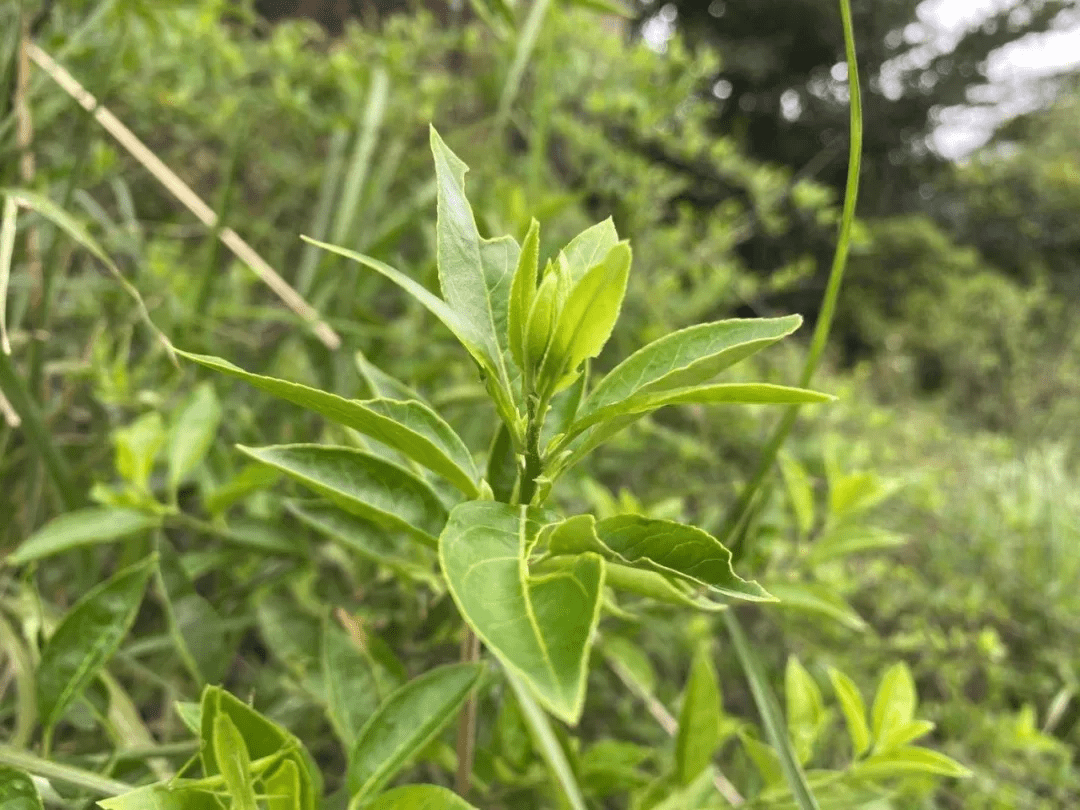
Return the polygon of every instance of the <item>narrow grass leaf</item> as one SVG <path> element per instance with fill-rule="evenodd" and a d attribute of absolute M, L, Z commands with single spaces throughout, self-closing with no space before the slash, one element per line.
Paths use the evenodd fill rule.
<path fill-rule="evenodd" d="M 452 720 L 472 689 L 476 686 L 485 669 L 480 664 L 455 664 L 436 668 L 405 684 L 387 699 L 361 729 L 349 757 L 348 780 L 349 790 L 355 801 L 375 794 Z"/>
<path fill-rule="evenodd" d="M 547 709 L 566 722 L 574 725 L 580 717 L 584 699 L 589 649 L 599 616 L 604 572 L 603 560 L 598 554 L 580 554 L 569 566 L 544 576 L 530 577 L 527 558 L 532 539 L 539 527 L 526 508 L 494 502 L 475 501 L 461 504 L 454 509 L 439 540 L 439 559 L 452 597 L 468 623 L 502 663 L 522 677 Z"/>
<path fill-rule="evenodd" d="M 65 615 L 43 648 L 36 676 L 37 700 L 42 725 L 50 729 L 83 691 L 101 668 L 115 652 L 134 621 L 148 580 L 154 570 L 155 560 L 151 558 L 119 572 L 84 595 Z"/>
<path fill-rule="evenodd" d="M 7 355 L 11 355 L 11 348 L 8 335 L 6 317 L 8 288 L 15 241 L 17 210 L 18 206 L 13 196 L 5 196 L 4 201 L 2 215 L 0 215 L 0 351 Z"/>
<path fill-rule="evenodd" d="M 731 637 L 737 658 L 745 674 L 768 740 L 779 758 L 782 771 L 799 810 L 820 810 L 820 806 L 812 793 L 794 750 L 778 701 L 771 688 L 764 670 L 733 611 L 727 611 L 724 615 L 725 623 Z"/>
<path fill-rule="evenodd" d="M 353 514 L 389 528 L 404 530 L 423 543 L 434 546 L 447 517 L 446 507 L 428 484 L 407 470 L 371 454 L 349 448 L 317 445 L 283 445 L 260 448 L 238 447 L 247 455 L 282 472 L 308 488 L 324 496 L 341 508 Z"/>

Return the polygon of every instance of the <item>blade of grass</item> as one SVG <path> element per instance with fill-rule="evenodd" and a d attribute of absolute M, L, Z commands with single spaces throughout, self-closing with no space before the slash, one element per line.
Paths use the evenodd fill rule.
<path fill-rule="evenodd" d="M 0 743 L 0 764 L 7 765 L 47 779 L 63 782 L 101 796 L 116 796 L 132 791 L 134 787 L 126 783 L 104 777 L 82 769 L 41 758 L 27 752 Z"/>
<path fill-rule="evenodd" d="M 338 179 L 343 166 L 348 137 L 347 131 L 342 128 L 336 130 L 331 136 L 327 158 L 315 212 L 309 232 L 321 241 L 328 241 L 330 222 L 333 209 L 334 196 L 338 188 Z M 311 292 L 322 251 L 308 243 L 304 243 L 296 279 L 296 286 L 301 295 L 308 296 Z"/>
<path fill-rule="evenodd" d="M 763 668 L 749 644 L 733 609 L 724 612 L 724 621 L 731 637 L 738 661 L 745 673 L 767 737 L 779 759 L 782 770 L 798 807 L 802 810 L 821 810 L 810 789 L 806 777 L 795 754 L 779 703 L 770 686 Z"/>
<path fill-rule="evenodd" d="M 861 94 L 850 5 L 850 0 L 839 0 L 848 70 L 850 105 L 850 135 L 848 168 L 843 209 L 836 247 L 821 308 L 799 384 L 802 388 L 809 385 L 826 346 L 839 295 L 849 249 L 859 186 L 863 132 Z M 752 476 L 726 517 L 721 535 L 736 558 L 743 556 L 749 543 L 749 536 L 739 537 L 739 529 L 746 524 L 746 516 L 753 505 L 761 487 L 773 468 L 779 451 L 793 428 L 800 406 L 790 406 L 765 445 Z"/>
<path fill-rule="evenodd" d="M 535 700 L 525 684 L 512 672 L 504 670 L 505 675 L 517 699 L 536 746 L 550 769 L 569 807 L 573 810 L 586 810 L 586 804 L 569 762 L 552 729 L 548 718 Z"/>
<path fill-rule="evenodd" d="M 371 165 L 371 159 L 385 112 L 389 85 L 388 77 L 385 69 L 377 68 L 373 74 L 363 120 L 356 139 L 332 231 L 332 240 L 335 244 L 348 246 L 355 222 L 358 206 Z"/>
<path fill-rule="evenodd" d="M 501 93 L 495 121 L 495 131 L 502 134 L 509 118 L 511 108 L 520 90 L 526 68 L 530 57 L 537 44 L 542 28 L 543 21 L 551 4 L 551 0 L 534 0 L 518 38 L 513 60 Z"/>
<path fill-rule="evenodd" d="M 214 211 L 153 152 L 109 110 L 100 105 L 96 99 L 47 53 L 32 43 L 28 47 L 30 58 L 88 112 L 179 201 L 207 227 L 214 228 L 218 219 Z M 321 319 L 318 312 L 290 285 L 244 240 L 232 228 L 223 228 L 220 234 L 221 241 L 268 286 L 290 309 L 311 326 L 314 333 L 330 350 L 336 350 L 341 342 L 335 331 Z"/>
<path fill-rule="evenodd" d="M 7 329 L 6 319 L 8 286 L 15 239 L 17 211 L 17 205 L 13 197 L 9 196 L 4 199 L 2 218 L 0 216 L 0 351 L 6 355 L 11 355 L 11 349 Z"/>

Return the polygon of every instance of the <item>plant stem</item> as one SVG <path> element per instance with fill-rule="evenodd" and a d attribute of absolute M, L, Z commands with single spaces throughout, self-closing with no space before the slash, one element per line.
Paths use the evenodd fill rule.
<path fill-rule="evenodd" d="M 0 763 L 49 779 L 59 781 L 82 788 L 97 795 L 108 796 L 117 796 L 131 791 L 135 788 L 129 784 L 98 775 L 89 771 L 48 760 L 24 751 L 0 743 Z"/>
<path fill-rule="evenodd" d="M 861 94 L 849 0 L 839 0 L 844 36 L 850 99 L 850 137 L 848 169 L 842 215 L 837 244 L 821 308 L 811 341 L 811 345 L 799 382 L 803 388 L 810 383 L 826 346 L 846 265 L 858 193 L 862 146 L 862 119 Z M 800 406 L 794 405 L 789 407 L 766 444 L 752 476 L 726 518 L 721 535 L 725 543 L 739 557 L 744 556 L 749 544 L 749 537 L 739 543 L 740 535 L 762 486 L 772 469 L 779 451 L 793 428 Z"/>
<path fill-rule="evenodd" d="M 458 764 L 455 779 L 455 792 L 463 798 L 466 798 L 471 789 L 471 779 L 474 762 L 477 712 L 477 698 L 474 691 L 469 696 L 460 714 L 456 748 Z M 466 625 L 466 630 L 461 649 L 461 662 L 466 663 L 473 663 L 479 660 L 480 648 L 480 641 L 470 626 Z"/>
<path fill-rule="evenodd" d="M 536 480 L 543 472 L 543 462 L 539 448 L 543 421 L 542 415 L 547 405 L 546 401 L 536 402 L 530 397 L 528 408 L 528 420 L 525 439 L 525 466 L 522 477 L 518 499 L 521 504 L 530 504 L 537 490 Z"/>

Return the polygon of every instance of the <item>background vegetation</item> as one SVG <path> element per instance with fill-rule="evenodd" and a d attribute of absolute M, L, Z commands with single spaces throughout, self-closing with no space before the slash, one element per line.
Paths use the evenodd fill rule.
<path fill-rule="evenodd" d="M 436 271 L 428 121 L 470 166 L 469 195 L 483 233 L 524 235 L 532 215 L 543 221 L 542 257 L 607 215 L 634 247 L 635 268 L 620 323 L 598 367 L 675 328 L 727 316 L 817 315 L 839 219 L 847 146 L 843 45 L 834 3 L 805 0 L 676 2 L 613 15 L 605 2 L 425 4 L 300 3 L 318 20 L 285 18 L 283 4 L 187 0 L 77 0 L 0 5 L 0 186 L 30 190 L 70 215 L 141 295 L 154 325 L 184 350 L 226 357 L 248 369 L 354 396 L 367 395 L 356 353 L 427 395 L 474 449 L 489 446 L 491 413 L 473 369 L 432 318 L 374 275 L 299 241 L 300 232 L 381 258 L 431 286 Z M 904 808 L 1062 808 L 1080 803 L 1078 674 L 1080 527 L 1076 424 L 1080 423 L 1080 339 L 1071 317 L 1080 301 L 1080 109 L 1074 77 L 1058 75 L 1027 91 L 1048 103 L 1007 125 L 960 165 L 927 146 L 943 108 L 978 99 L 987 55 L 1004 44 L 1068 20 L 1075 2 L 1018 2 L 937 52 L 919 32 L 915 0 L 855 4 L 856 30 L 867 88 L 866 154 L 856 235 L 827 368 L 816 384 L 840 400 L 802 414 L 775 483 L 753 514 L 754 546 L 737 566 L 785 600 L 779 607 L 740 611 L 778 690 L 791 689 L 790 655 L 827 691 L 830 667 L 847 673 L 867 696 L 896 662 L 907 663 L 932 732 L 921 742 L 967 765 L 970 780 L 904 779 L 873 806 Z M 168 776 L 192 753 L 174 701 L 196 701 L 202 683 L 222 683 L 301 738 L 336 791 L 344 763 L 327 716 L 320 646 L 332 606 L 377 650 L 388 683 L 456 658 L 460 625 L 448 597 L 414 582 L 422 559 L 357 557 L 286 514 L 273 479 L 234 450 L 234 444 L 351 438 L 314 417 L 184 363 L 178 367 L 102 262 L 49 217 L 20 211 L 5 309 L 10 354 L 0 354 L 0 547 L 7 556 L 54 517 L 90 504 L 165 509 L 162 529 L 75 548 L 28 565 L 11 556 L 0 571 L 0 735 L 15 749 L 42 750 L 29 683 L 43 640 L 74 601 L 157 542 L 172 550 L 175 580 L 158 577 L 114 658 L 66 713 L 51 743 L 55 760 L 132 783 Z M 645 785 L 673 753 L 641 695 L 675 713 L 700 638 L 711 635 L 729 731 L 716 761 L 758 806 L 775 806 L 776 769 L 753 743 L 754 702 L 719 624 L 646 608 L 637 623 L 610 616 L 601 625 L 604 659 L 634 663 L 636 694 L 614 668 L 594 664 L 576 767 L 598 807 L 618 807 L 626 787 Z M 763 409 L 684 408 L 643 420 L 578 471 L 566 505 L 602 516 L 630 512 L 690 521 L 717 534 L 777 415 Z M 24 21 L 37 42 L 204 198 L 220 217 L 207 229 L 40 69 L 17 64 Z M 502 784 L 475 799 L 483 808 L 555 806 L 523 753 L 511 749 L 514 725 L 482 702 L 477 782 Z M 216 238 L 227 228 L 241 235 L 313 306 L 342 343 L 329 346 Z M 816 767 L 838 767 L 851 757 L 834 701 L 805 738 Z M 777 382 L 795 378 L 806 346 L 790 340 L 744 372 Z M 443 741 L 411 773 L 436 782 L 452 748 Z M 67 803 L 91 797 L 56 781 Z M 605 739 L 626 747 L 590 754 Z"/>

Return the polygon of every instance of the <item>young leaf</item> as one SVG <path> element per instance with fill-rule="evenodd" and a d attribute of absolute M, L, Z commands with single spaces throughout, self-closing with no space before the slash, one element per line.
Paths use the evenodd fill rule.
<path fill-rule="evenodd" d="M 42 725 L 48 728 L 54 725 L 117 649 L 136 617 L 147 582 L 155 567 L 155 560 L 151 558 L 121 571 L 88 592 L 69 610 L 43 648 L 36 676 L 37 701 Z"/>
<path fill-rule="evenodd" d="M 631 261 L 631 250 L 626 242 L 614 246 L 602 261 L 587 271 L 574 286 L 559 315 L 557 324 L 540 373 L 540 379 L 555 387 L 565 375 L 574 371 L 585 359 L 597 356 L 609 338 L 619 314 L 626 289 Z"/>
<path fill-rule="evenodd" d="M 174 493 L 178 486 L 195 470 L 205 457 L 213 442 L 221 419 L 221 406 L 210 383 L 203 383 L 196 387 L 188 399 L 181 407 L 170 428 L 167 452 L 168 486 Z"/>
<path fill-rule="evenodd" d="M 869 747 L 870 741 L 870 733 L 867 723 L 865 706 L 862 695 L 857 686 L 848 676 L 838 670 L 831 668 L 827 671 L 844 714 L 848 731 L 852 744 L 852 752 L 855 757 L 861 756 Z"/>
<path fill-rule="evenodd" d="M 43 810 L 42 802 L 37 790 L 29 776 L 22 771 L 0 764 L 0 807 L 4 810 Z"/>
<path fill-rule="evenodd" d="M 279 754 L 284 761 L 295 761 L 300 780 L 300 810 L 314 810 L 321 787 L 317 782 L 317 773 L 308 764 L 309 758 L 299 740 L 220 687 L 209 687 L 204 688 L 200 706 L 201 737 L 202 743 L 200 750 L 204 773 L 209 777 L 223 772 L 214 743 L 217 717 L 227 715 L 239 734 L 251 759 L 256 760 Z"/>
<path fill-rule="evenodd" d="M 406 470 L 371 454 L 349 448 L 314 445 L 282 445 L 260 448 L 238 447 L 241 451 L 261 462 L 277 469 L 327 498 L 346 511 L 385 526 L 403 530 L 431 546 L 446 520 L 446 508 L 428 484 Z"/>
<path fill-rule="evenodd" d="M 885 752 L 877 753 L 854 766 L 853 773 L 857 776 L 870 779 L 894 777 L 912 773 L 923 773 L 958 778 L 967 778 L 973 775 L 970 770 L 954 760 L 936 751 L 918 747 L 907 746 Z"/>
<path fill-rule="evenodd" d="M 267 798 L 266 803 L 267 810 L 301 810 L 301 800 L 303 792 L 299 768 L 295 760 L 290 759 L 282 762 L 278 768 L 271 772 L 262 781 Z"/>
<path fill-rule="evenodd" d="M 432 785 L 410 785 L 393 789 L 382 794 L 370 804 L 365 806 L 366 810 L 475 810 L 474 806 L 468 803 L 446 788 Z"/>
<path fill-rule="evenodd" d="M 364 401 L 352 400 L 303 385 L 248 372 L 220 358 L 178 352 L 179 355 L 212 369 L 243 380 L 257 388 L 380 441 L 447 479 L 469 497 L 477 497 L 479 476 L 470 453 L 458 434 L 431 408 L 417 401 L 402 401 L 380 398 Z"/>
<path fill-rule="evenodd" d="M 533 219 L 522 245 L 517 267 L 512 282 L 508 308 L 508 343 L 511 354 L 520 369 L 525 370 L 524 346 L 527 321 L 536 291 L 538 278 L 539 244 L 539 223 Z"/>
<path fill-rule="evenodd" d="M 217 763 L 225 782 L 233 806 L 237 810 L 258 810 L 256 800 L 251 772 L 251 761 L 244 740 L 236 726 L 227 714 L 219 713 L 214 717 L 212 742 Z"/>
<path fill-rule="evenodd" d="M 559 254 L 558 262 L 566 270 L 572 284 L 576 284 L 588 271 L 602 261 L 618 243 L 618 236 L 612 220 L 610 217 L 588 228 L 573 238 Z"/>
<path fill-rule="evenodd" d="M 785 693 L 787 712 L 787 723 L 800 763 L 804 765 L 808 762 L 813 752 L 813 745 L 826 718 L 822 697 L 819 687 L 810 674 L 794 656 L 789 656 L 785 674 Z"/>
<path fill-rule="evenodd" d="M 676 775 L 681 785 L 689 785 L 710 765 L 713 756 L 721 741 L 720 728 L 722 707 L 717 674 L 713 665 L 711 646 L 705 642 L 698 645 L 693 657 L 680 711 L 676 739 Z"/>
<path fill-rule="evenodd" d="M 174 788 L 167 784 L 145 786 L 112 798 L 99 800 L 97 804 L 104 810 L 221 810 L 221 806 L 212 792 L 180 787 Z"/>
<path fill-rule="evenodd" d="M 412 279 L 394 268 L 378 260 L 350 250 L 302 236 L 304 240 L 319 247 L 350 259 L 375 270 L 392 281 L 411 295 L 441 321 L 454 335 L 487 374 L 489 383 L 488 389 L 493 397 L 501 418 L 509 424 L 514 424 L 517 413 L 512 401 L 506 377 L 505 366 L 497 344 L 490 338 L 482 334 L 477 334 L 473 324 L 460 313 Z"/>
<path fill-rule="evenodd" d="M 805 775 L 792 748 L 791 740 L 776 697 L 771 688 L 764 670 L 733 611 L 726 611 L 724 617 L 737 657 L 746 677 L 767 737 L 779 759 L 781 768 L 799 810 L 821 810 L 810 788 Z"/>
<path fill-rule="evenodd" d="M 603 560 L 596 554 L 582 554 L 571 566 L 539 578 L 529 575 L 527 554 L 538 526 L 525 508 L 494 502 L 466 502 L 454 508 L 439 541 L 439 558 L 451 594 L 460 611 L 486 645 L 506 667 L 519 674 L 535 692 L 540 702 L 558 717 L 573 725 L 579 719 L 584 699 L 589 647 L 599 618 L 604 572 Z"/>
<path fill-rule="evenodd" d="M 29 537 L 4 560 L 9 566 L 21 565 L 75 548 L 110 542 L 142 532 L 160 525 L 160 516 L 120 507 L 89 507 L 59 515 Z"/>
<path fill-rule="evenodd" d="M 373 795 L 380 789 L 451 721 L 471 690 L 476 686 L 484 671 L 480 664 L 458 664 L 438 667 L 407 683 L 396 691 L 381 705 L 360 731 L 349 756 L 348 785 L 354 801 Z"/>
<path fill-rule="evenodd" d="M 731 553 L 716 539 L 703 530 L 671 521 L 651 519 L 635 515 L 621 515 L 597 522 L 592 515 L 578 515 L 555 525 L 548 535 L 549 550 L 554 554 L 574 554 L 592 551 L 616 562 L 680 578 L 698 585 L 704 585 L 727 597 L 756 601 L 775 601 L 771 595 L 755 582 L 743 580 L 734 573 L 731 563 Z"/>
<path fill-rule="evenodd" d="M 874 700 L 871 714 L 875 751 L 881 751 L 892 733 L 907 726 L 914 718 L 917 699 L 914 681 L 910 671 L 905 663 L 899 662 L 889 668 L 883 676 Z"/>
<path fill-rule="evenodd" d="M 795 331 L 801 323 L 801 317 L 793 315 L 784 318 L 728 320 L 692 326 L 669 334 L 640 349 L 618 365 L 600 381 L 582 406 L 583 415 L 624 400 L 634 395 L 700 385 L 741 360 L 769 346 Z"/>
<path fill-rule="evenodd" d="M 137 490 L 144 493 L 149 491 L 149 482 L 157 456 L 165 442 L 166 436 L 163 422 L 160 413 L 153 411 L 143 415 L 130 424 L 114 431 L 115 459 L 116 468 L 121 477 Z"/>

